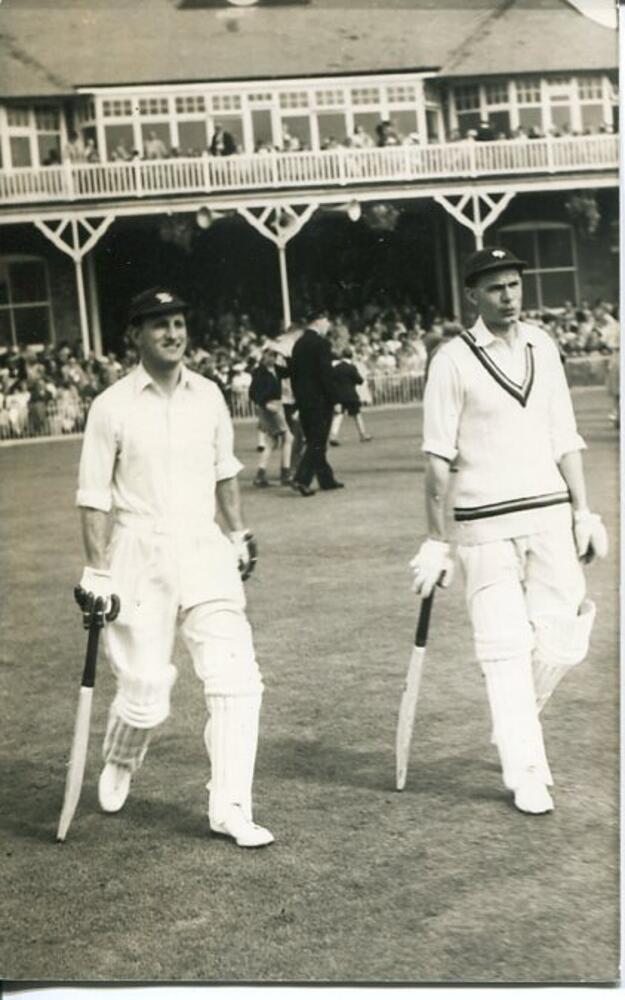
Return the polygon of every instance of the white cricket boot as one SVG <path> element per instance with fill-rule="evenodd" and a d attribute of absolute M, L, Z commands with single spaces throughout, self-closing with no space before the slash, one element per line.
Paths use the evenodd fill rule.
<path fill-rule="evenodd" d="M 115 813 L 121 810 L 128 796 L 132 773 L 129 767 L 114 763 L 108 761 L 101 772 L 98 784 L 98 795 L 99 803 L 103 811 L 107 813 Z"/>
<path fill-rule="evenodd" d="M 211 821 L 211 829 L 213 833 L 233 838 L 238 846 L 249 848 L 266 846 L 274 842 L 274 837 L 268 829 L 254 823 L 248 819 L 241 805 L 231 805 L 221 822 Z"/>
<path fill-rule="evenodd" d="M 554 810 L 554 803 L 545 783 L 536 774 L 529 774 L 519 785 L 514 793 L 514 803 L 517 809 L 523 812 L 533 814 L 544 814 Z"/>
<path fill-rule="evenodd" d="M 254 847 L 265 846 L 273 842 L 274 838 L 270 831 L 254 823 L 252 817 L 252 787 L 258 735 L 258 727 L 261 699 L 260 694 L 233 696 L 209 696 L 208 703 L 210 717 L 205 730 L 205 741 L 211 764 L 211 779 L 209 785 L 209 821 L 211 830 L 215 833 L 231 837 L 241 847 Z"/>

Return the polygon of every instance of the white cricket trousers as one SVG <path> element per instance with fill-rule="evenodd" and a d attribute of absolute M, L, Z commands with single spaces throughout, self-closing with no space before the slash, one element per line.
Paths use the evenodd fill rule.
<path fill-rule="evenodd" d="M 585 582 L 574 544 L 570 508 L 566 505 L 558 522 L 547 531 L 526 536 L 457 548 L 464 575 L 466 598 L 473 629 L 475 651 L 485 679 L 493 725 L 493 737 L 500 755 L 504 784 L 513 791 L 528 774 L 535 773 L 547 784 L 553 784 L 544 746 L 539 711 L 564 672 L 586 655 L 595 607 L 584 601 Z"/>
<path fill-rule="evenodd" d="M 194 670 L 203 685 L 209 716 L 204 739 L 211 762 L 210 819 L 219 823 L 229 804 L 240 803 L 251 819 L 251 794 L 263 684 L 254 651 L 251 629 L 245 613 L 245 596 L 231 542 L 219 531 L 199 536 L 152 532 L 116 525 L 111 547 L 111 573 L 113 586 L 122 601 L 119 618 L 105 627 L 106 649 L 118 686 L 110 711 L 103 751 L 104 758 L 136 770 L 142 762 L 153 730 L 170 715 L 170 695 L 178 672 L 171 661 L 177 627 L 192 658 Z"/>

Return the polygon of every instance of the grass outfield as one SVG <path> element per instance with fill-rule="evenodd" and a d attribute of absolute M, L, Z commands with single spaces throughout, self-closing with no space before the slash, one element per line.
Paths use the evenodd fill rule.
<path fill-rule="evenodd" d="M 347 489 L 305 500 L 280 487 L 261 492 L 252 489 L 254 432 L 251 424 L 237 427 L 237 451 L 247 467 L 241 476 L 247 519 L 259 538 L 260 562 L 248 588 L 249 611 L 266 688 L 255 792 L 257 819 L 276 833 L 275 846 L 247 852 L 208 834 L 205 806 L 204 707 L 202 693 L 185 652 L 175 657 L 180 669 L 171 718 L 158 734 L 121 815 L 102 816 L 95 801 L 100 745 L 112 683 L 105 660 L 99 664 L 85 786 L 67 843 L 54 843 L 86 639 L 71 594 L 83 564 L 77 514 L 72 507 L 79 441 L 61 441 L 0 449 L 3 669 L 4 878 L 1 974 L 7 980 L 306 982 L 602 982 L 618 978 L 618 447 L 604 390 L 594 388 L 575 395 L 581 428 L 591 448 L 585 459 L 592 501 L 602 512 L 611 535 L 611 556 L 588 571 L 589 589 L 599 608 L 590 657 L 566 679 L 543 715 L 555 786 L 556 813 L 538 818 L 517 813 L 501 783 L 481 677 L 475 664 L 459 580 L 436 604 L 406 790 L 394 792 L 394 735 L 399 699 L 412 642 L 416 606 L 406 569 L 424 529 L 422 463 L 418 448 L 421 414 L 415 407 L 367 415 L 374 442 L 359 445 L 352 422 L 345 420 L 342 445 L 330 455 Z"/>

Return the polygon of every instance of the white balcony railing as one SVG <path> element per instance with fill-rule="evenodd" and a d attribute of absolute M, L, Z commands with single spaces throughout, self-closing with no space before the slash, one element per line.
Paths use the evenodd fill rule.
<path fill-rule="evenodd" d="M 0 172 L 0 205 L 68 201 L 101 201 L 109 199 L 132 199 L 153 196 L 280 189 L 344 187 L 390 182 L 419 182 L 497 176 L 616 170 L 619 162 L 619 141 L 615 133 L 584 136 L 486 142 L 468 142 L 361 149 L 342 148 L 328 151 L 236 155 L 220 158 L 206 156 L 160 160 L 73 164 L 33 168 L 5 169 Z"/>

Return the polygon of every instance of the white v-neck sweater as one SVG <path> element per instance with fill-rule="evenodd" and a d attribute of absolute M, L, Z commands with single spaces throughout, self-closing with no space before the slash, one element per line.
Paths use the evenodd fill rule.
<path fill-rule="evenodd" d="M 480 319 L 473 328 L 440 347 L 431 364 L 424 397 L 424 450 L 453 462 L 457 470 L 454 486 L 454 514 L 459 544 L 472 544 L 536 533 L 566 515 L 570 494 L 557 464 L 564 454 L 586 447 L 577 431 L 571 398 L 558 351 L 548 334 L 536 326 L 519 322 L 517 342 L 512 351 L 505 341 L 493 336 Z"/>

